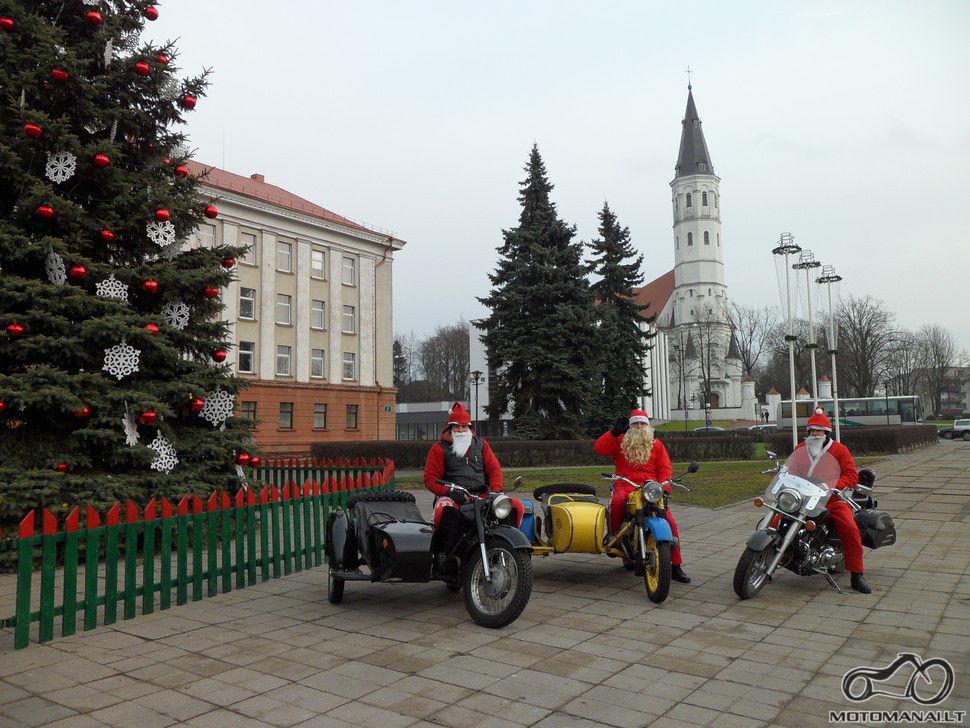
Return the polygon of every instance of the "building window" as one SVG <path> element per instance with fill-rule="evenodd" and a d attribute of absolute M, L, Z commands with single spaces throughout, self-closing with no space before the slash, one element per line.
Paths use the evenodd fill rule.
<path fill-rule="evenodd" d="M 311 252 L 311 277 L 321 279 L 326 279 L 325 256 L 325 252 L 314 248 Z"/>
<path fill-rule="evenodd" d="M 352 286 L 356 286 L 356 260 L 353 258 L 343 257 L 343 279 L 342 281 L 344 285 Z"/>
<path fill-rule="evenodd" d="M 343 308 L 343 326 L 342 331 L 345 333 L 352 334 L 356 332 L 356 314 L 355 307 L 345 305 Z"/>
<path fill-rule="evenodd" d="M 292 243 L 287 242 L 277 241 L 277 270 L 283 272 L 292 272 Z"/>
<path fill-rule="evenodd" d="M 256 419 L 256 401 L 242 401 L 240 404 L 240 417 L 247 419 Z"/>
<path fill-rule="evenodd" d="M 240 341 L 238 355 L 238 368 L 240 373 L 254 373 L 255 351 L 255 342 L 247 341 Z"/>
<path fill-rule="evenodd" d="M 277 352 L 276 375 L 289 376 L 291 369 L 291 346 L 279 345 L 277 347 Z"/>
<path fill-rule="evenodd" d="M 720 246 L 720 236 L 719 232 L 716 236 L 716 244 L 719 248 Z"/>
<path fill-rule="evenodd" d="M 708 206 L 708 195 L 706 191 L 702 192 L 702 206 Z"/>
<path fill-rule="evenodd" d="M 674 199 L 674 208 L 675 212 L 678 211 L 679 207 L 679 196 L 675 194 Z"/>
<path fill-rule="evenodd" d="M 311 328 L 318 329 L 326 329 L 326 320 L 325 316 L 326 310 L 326 305 L 324 301 L 320 300 L 311 300 L 310 323 Z"/>
<path fill-rule="evenodd" d="M 692 233 L 689 232 L 687 238 L 687 243 L 688 247 L 693 245 L 693 240 Z"/>
<path fill-rule="evenodd" d="M 354 404 L 352 405 L 346 405 L 346 427 L 349 429 L 358 429 L 358 405 Z"/>
<path fill-rule="evenodd" d="M 311 369 L 310 373 L 311 377 L 316 377 L 321 378 L 325 377 L 325 349 L 311 349 Z"/>
<path fill-rule="evenodd" d="M 343 380 L 352 380 L 356 379 L 356 354 L 352 352 L 344 352 L 343 357 Z"/>
<path fill-rule="evenodd" d="M 240 262 L 249 265 L 255 265 L 257 256 L 257 239 L 254 233 L 240 232 L 239 246 L 247 249 L 240 257 Z"/>
<path fill-rule="evenodd" d="M 699 162 L 698 165 L 698 171 L 703 172 L 707 170 L 707 164 L 703 162 Z"/>
<path fill-rule="evenodd" d="M 687 193 L 686 196 L 686 207 L 692 207 L 692 197 L 691 193 Z"/>
<path fill-rule="evenodd" d="M 319 429 L 325 429 L 327 426 L 327 404 L 314 404 L 314 428 Z"/>
<path fill-rule="evenodd" d="M 251 288 L 244 288 L 240 288 L 239 311 L 239 319 L 254 320 L 256 307 L 256 290 Z"/>
<path fill-rule="evenodd" d="M 279 324 L 289 325 L 291 322 L 291 296 L 284 294 L 277 294 L 277 301 L 276 312 L 277 310 L 276 322 Z"/>
<path fill-rule="evenodd" d="M 679 249 L 679 236 L 675 236 L 675 249 Z"/>
<path fill-rule="evenodd" d="M 705 246 L 710 244 L 709 237 L 709 232 L 705 230 L 704 235 L 704 242 Z"/>
<path fill-rule="evenodd" d="M 279 425 L 280 429 L 293 429 L 293 420 L 294 406 L 292 402 L 280 402 L 279 409 Z"/>
<path fill-rule="evenodd" d="M 718 206 L 718 196 L 715 194 L 713 194 L 713 198 L 715 210 Z"/>
<path fill-rule="evenodd" d="M 198 226 L 196 233 L 200 247 L 210 248 L 215 246 L 216 238 L 216 227 L 212 224 L 203 223 Z"/>

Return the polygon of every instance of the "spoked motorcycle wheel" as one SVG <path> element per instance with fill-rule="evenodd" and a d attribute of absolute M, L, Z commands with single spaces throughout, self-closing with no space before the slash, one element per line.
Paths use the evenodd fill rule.
<path fill-rule="evenodd" d="M 652 534 L 647 534 L 645 538 L 646 550 L 646 558 L 643 564 L 643 573 L 644 583 L 648 597 L 653 602 L 658 604 L 668 598 L 671 580 L 671 545 L 669 541 L 655 541 Z"/>
<path fill-rule="evenodd" d="M 491 581 L 486 581 L 480 552 L 470 556 L 463 571 L 463 592 L 465 605 L 469 614 L 478 625 L 490 628 L 504 627 L 518 618 L 527 604 L 531 594 L 533 577 L 531 560 L 528 554 L 521 550 L 514 550 L 504 542 L 489 538 L 486 543 L 486 556 Z"/>
<path fill-rule="evenodd" d="M 345 584 L 345 580 L 334 576 L 334 571 L 331 567 L 328 572 L 328 601 L 333 604 L 339 604 L 343 598 Z"/>
<path fill-rule="evenodd" d="M 742 599 L 752 598 L 760 592 L 769 579 L 768 568 L 775 554 L 774 549 L 766 548 L 759 552 L 747 547 L 740 558 L 736 568 L 733 583 L 736 594 Z"/>

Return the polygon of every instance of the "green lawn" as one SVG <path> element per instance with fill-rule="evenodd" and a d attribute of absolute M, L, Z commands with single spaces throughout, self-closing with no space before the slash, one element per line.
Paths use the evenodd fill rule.
<path fill-rule="evenodd" d="M 760 472 L 772 466 L 769 460 L 727 462 L 701 462 L 699 472 L 683 476 L 683 484 L 690 488 L 691 493 L 675 487 L 671 498 L 675 508 L 677 503 L 713 508 L 750 499 L 763 493 L 772 476 Z M 609 481 L 602 478 L 601 473 L 613 470 L 601 467 L 502 469 L 506 484 L 510 488 L 516 476 L 523 475 L 523 485 L 517 492 L 529 496 L 536 487 L 553 483 L 577 483 L 595 486 L 599 495 L 605 497 L 609 491 Z M 424 488 L 421 476 L 397 476 L 396 480 L 397 488 L 408 489 Z M 674 476 L 686 473 L 687 467 L 686 463 L 674 463 Z M 859 467 L 877 462 L 880 458 L 859 458 L 855 461 Z"/>

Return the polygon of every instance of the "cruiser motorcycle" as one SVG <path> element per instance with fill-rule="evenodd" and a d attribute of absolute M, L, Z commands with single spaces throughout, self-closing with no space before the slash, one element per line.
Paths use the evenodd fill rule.
<path fill-rule="evenodd" d="M 833 524 L 829 522 L 826 504 L 831 496 L 840 498 L 853 509 L 864 546 L 874 549 L 894 544 L 896 540 L 895 526 L 889 513 L 876 509 L 877 503 L 871 496 L 876 474 L 870 469 L 860 469 L 858 485 L 840 491 L 834 487 L 837 476 L 831 483 L 815 477 L 811 473 L 839 473 L 840 469 L 831 454 L 823 453 L 819 461 L 811 464 L 805 448 L 799 448 L 782 466 L 774 453 L 769 451 L 766 455 L 775 462 L 775 467 L 762 472 L 775 474 L 762 498 L 755 499 L 755 506 L 767 508 L 769 512 L 762 518 L 757 529 L 749 538 L 735 570 L 733 584 L 736 594 L 742 599 L 752 598 L 758 594 L 779 568 L 785 568 L 801 576 L 822 574 L 834 589 L 845 594 L 831 575 L 845 571 L 843 548 Z"/>
<path fill-rule="evenodd" d="M 355 493 L 348 497 L 346 510 L 337 507 L 328 518 L 325 547 L 329 563 L 328 600 L 335 605 L 343 601 L 345 582 L 352 581 L 423 583 L 442 580 L 452 592 L 463 591 L 465 607 L 472 619 L 482 627 L 499 628 L 508 625 L 520 616 L 532 594 L 531 544 L 516 526 L 512 499 L 500 492 L 492 492 L 483 497 L 475 496 L 459 486 L 440 480 L 436 482 L 466 493 L 467 501 L 457 508 L 445 508 L 436 528 L 423 518 L 412 493 L 405 491 L 376 491 Z"/>

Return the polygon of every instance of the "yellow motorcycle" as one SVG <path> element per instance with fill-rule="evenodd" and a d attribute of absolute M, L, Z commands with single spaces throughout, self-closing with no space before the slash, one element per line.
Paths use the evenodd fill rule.
<path fill-rule="evenodd" d="M 666 484 L 690 490 L 680 482 L 683 475 L 671 479 L 665 483 L 650 481 L 638 484 L 615 474 L 603 473 L 604 479 L 625 481 L 635 487 L 627 498 L 625 518 L 617 533 L 607 533 L 607 507 L 596 497 L 596 489 L 590 485 L 565 483 L 541 486 L 533 491 L 534 501 L 522 500 L 525 512 L 520 528 L 532 542 L 532 554 L 545 557 L 558 553 L 590 553 L 622 558 L 625 566 L 643 579 L 648 598 L 655 603 L 663 602 L 668 597 L 671 578 L 671 549 L 674 539 L 665 517 L 668 495 L 664 490 Z M 699 464 L 693 461 L 685 474 L 698 472 Z"/>

